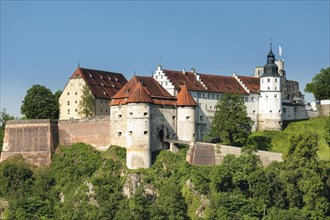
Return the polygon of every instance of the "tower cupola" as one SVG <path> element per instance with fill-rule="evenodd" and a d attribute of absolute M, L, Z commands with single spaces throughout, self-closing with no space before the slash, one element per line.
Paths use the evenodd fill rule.
<path fill-rule="evenodd" d="M 269 54 L 268 52 L 267 58 L 267 62 L 265 66 L 264 67 L 263 75 L 260 77 L 280 77 L 280 75 L 278 73 L 278 67 L 275 63 L 275 56 L 272 51 L 272 43 L 271 46 Z"/>

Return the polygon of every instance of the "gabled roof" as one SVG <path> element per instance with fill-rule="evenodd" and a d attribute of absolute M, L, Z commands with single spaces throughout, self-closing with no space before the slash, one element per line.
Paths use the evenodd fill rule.
<path fill-rule="evenodd" d="M 196 78 L 196 77 L 195 73 L 189 72 L 178 71 L 168 70 L 163 70 L 163 71 L 165 74 L 167 76 L 174 86 L 176 90 L 180 90 L 181 86 L 186 85 L 188 90 L 199 91 L 206 91 L 206 90 L 203 86 Z"/>
<path fill-rule="evenodd" d="M 197 106 L 197 104 L 196 102 L 191 95 L 188 90 L 186 86 L 182 86 L 180 91 L 178 92 L 177 96 L 177 100 L 176 105 L 179 106 Z"/>
<path fill-rule="evenodd" d="M 162 105 L 175 105 L 176 101 L 176 98 L 169 94 L 153 77 L 143 76 L 134 76 L 128 81 L 126 85 L 125 85 L 118 91 L 116 95 L 113 96 L 110 105 L 117 105 L 131 103 L 150 103 Z"/>
<path fill-rule="evenodd" d="M 245 90 L 234 77 L 230 76 L 211 75 L 207 74 L 199 74 L 201 80 L 204 84 L 209 92 L 231 93 L 240 94 L 248 94 Z"/>
<path fill-rule="evenodd" d="M 120 73 L 109 72 L 105 71 L 90 69 L 78 67 L 69 79 L 83 78 L 95 98 L 106 99 L 111 99 L 127 82 L 126 78 Z"/>
<path fill-rule="evenodd" d="M 251 92 L 249 93 L 255 94 L 259 94 L 260 92 L 260 79 L 258 77 L 248 76 L 237 76 L 249 90 Z"/>

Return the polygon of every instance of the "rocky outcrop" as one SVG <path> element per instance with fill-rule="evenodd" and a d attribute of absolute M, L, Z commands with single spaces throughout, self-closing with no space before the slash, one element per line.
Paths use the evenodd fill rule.
<path fill-rule="evenodd" d="M 138 187 L 140 186 L 141 182 L 141 175 L 139 174 L 128 174 L 127 178 L 123 187 L 123 192 L 125 197 L 132 198 Z"/>

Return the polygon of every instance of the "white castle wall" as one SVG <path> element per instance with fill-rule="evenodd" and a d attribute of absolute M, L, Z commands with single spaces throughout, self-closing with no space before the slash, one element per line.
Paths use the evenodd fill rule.
<path fill-rule="evenodd" d="M 60 109 L 60 114 L 59 118 L 62 120 L 63 119 L 77 119 L 81 118 L 78 114 L 78 106 L 81 94 L 81 90 L 84 85 L 86 85 L 85 81 L 81 78 L 77 78 L 79 79 L 69 79 L 59 99 Z"/>
<path fill-rule="evenodd" d="M 79 104 L 80 98 L 82 94 L 82 89 L 84 85 L 86 85 L 85 81 L 81 78 L 77 78 L 75 79 L 69 79 L 69 80 L 65 87 L 59 100 L 60 108 L 60 120 L 71 119 L 78 119 L 83 118 L 78 114 L 79 110 L 78 106 Z M 109 104 L 109 100 L 103 99 L 95 99 L 94 102 L 94 115 L 109 115 L 110 109 Z"/>
<path fill-rule="evenodd" d="M 156 105 L 151 108 L 151 147 L 152 151 L 156 151 L 162 149 L 162 148 L 166 148 L 169 146 L 165 146 L 161 141 L 161 137 L 163 134 L 163 138 L 168 139 L 177 139 L 177 110 L 175 107 L 167 106 L 169 107 Z"/>
<path fill-rule="evenodd" d="M 259 130 L 282 130 L 282 106 L 281 85 L 281 81 L 280 77 L 261 77 L 260 87 L 259 110 Z"/>
<path fill-rule="evenodd" d="M 151 165 L 151 158 L 150 133 L 149 135 L 150 129 L 150 105 L 143 103 L 129 103 L 127 106 L 127 123 L 126 140 L 127 153 L 126 151 L 127 159 L 126 163 L 129 169 L 144 168 L 149 168 Z"/>
<path fill-rule="evenodd" d="M 195 107 L 178 107 L 177 112 L 177 119 L 178 123 L 177 124 L 177 130 L 178 138 L 179 140 L 188 141 L 194 141 L 195 139 L 195 113 Z"/>

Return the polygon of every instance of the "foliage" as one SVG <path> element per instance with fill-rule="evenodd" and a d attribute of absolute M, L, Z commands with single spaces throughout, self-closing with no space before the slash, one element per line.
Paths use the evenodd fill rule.
<path fill-rule="evenodd" d="M 325 134 L 324 137 L 329 147 L 330 147 L 330 116 L 328 116 L 326 120 L 325 130 Z"/>
<path fill-rule="evenodd" d="M 10 120 L 14 120 L 15 118 L 14 116 L 7 113 L 6 114 L 6 109 L 3 109 L 0 113 L 0 152 L 2 151 L 4 136 L 6 122 Z"/>
<path fill-rule="evenodd" d="M 26 163 L 21 156 L 16 156 L 0 163 L 0 199 L 8 202 L 10 207 L 0 207 L 0 212 L 4 213 L 5 219 L 254 219 L 326 219 L 330 214 L 330 167 L 321 161 L 317 160 L 317 135 L 312 133 L 295 135 L 290 138 L 290 146 L 284 162 L 273 162 L 268 167 L 263 167 L 258 156 L 251 150 L 244 151 L 240 156 L 227 155 L 224 159 L 222 164 L 215 166 L 198 166 L 190 165 L 184 160 L 188 146 L 179 146 L 180 151 L 175 154 L 168 151 L 160 151 L 150 169 L 127 170 L 124 163 L 125 155 L 125 150 L 117 146 L 111 146 L 107 151 L 100 153 L 91 146 L 80 143 L 69 146 L 61 146 L 57 149 L 50 166 L 36 168 Z M 134 194 L 131 198 L 126 198 L 123 193 L 124 184 L 128 174 L 138 174 L 140 179 Z"/>
<path fill-rule="evenodd" d="M 6 122 L 10 120 L 14 120 L 15 118 L 14 116 L 7 113 L 6 114 L 6 109 L 4 108 L 0 113 L 0 127 L 3 127 L 4 128 L 6 124 Z"/>
<path fill-rule="evenodd" d="M 88 86 L 86 85 L 84 85 L 81 90 L 82 94 L 80 98 L 80 100 L 78 104 L 78 114 L 85 117 L 92 116 L 94 115 L 94 98 Z"/>
<path fill-rule="evenodd" d="M 57 183 L 61 186 L 65 186 L 69 185 L 70 187 L 75 184 L 83 182 L 84 178 L 91 177 L 94 172 L 99 168 L 102 163 L 102 158 L 97 150 L 91 146 L 82 143 L 78 143 L 70 146 L 71 147 L 62 146 L 58 147 L 52 159 L 51 170 L 54 174 L 54 177 Z"/>
<path fill-rule="evenodd" d="M 330 99 L 330 67 L 327 67 L 329 68 L 323 69 L 323 68 L 313 77 L 312 82 L 306 84 L 305 90 L 306 91 L 304 92 L 313 93 L 315 99 L 318 100 L 325 100 Z"/>
<path fill-rule="evenodd" d="M 252 137 L 257 136 L 262 136 L 270 140 L 270 144 L 271 148 L 267 149 L 268 150 L 285 154 L 290 145 L 289 138 L 290 136 L 295 135 L 301 133 L 308 133 L 311 131 L 315 132 L 318 136 L 318 148 L 317 153 L 320 159 L 329 161 L 330 159 L 329 154 L 330 156 L 330 148 L 329 148 L 325 138 L 326 134 L 326 129 L 325 129 L 327 121 L 325 117 L 319 117 L 317 118 L 312 118 L 308 120 L 292 122 L 282 131 L 274 131 L 266 130 L 268 131 L 255 132 L 251 134 Z"/>
<path fill-rule="evenodd" d="M 62 94 L 62 91 L 61 90 L 57 90 L 54 94 L 54 98 L 56 102 L 55 101 L 56 105 L 56 107 L 55 107 L 56 109 L 55 116 L 56 114 L 55 118 L 58 119 L 59 117 L 60 112 L 60 108 L 59 99 Z"/>
<path fill-rule="evenodd" d="M 21 106 L 21 113 L 24 114 L 26 119 L 58 119 L 58 112 L 59 112 L 57 96 L 58 94 L 54 96 L 50 89 L 46 88 L 45 86 L 37 85 L 33 85 L 27 92 L 26 96 L 25 96 Z"/>
<path fill-rule="evenodd" d="M 252 120 L 247 116 L 246 107 L 243 101 L 240 96 L 231 94 L 225 94 L 218 102 L 215 108 L 216 109 L 214 117 L 212 121 L 211 130 L 210 135 L 215 138 L 219 138 L 223 141 L 236 146 L 242 146 L 246 141 L 251 132 L 252 124 Z"/>

